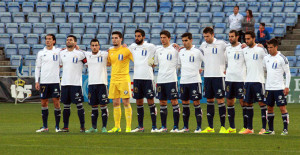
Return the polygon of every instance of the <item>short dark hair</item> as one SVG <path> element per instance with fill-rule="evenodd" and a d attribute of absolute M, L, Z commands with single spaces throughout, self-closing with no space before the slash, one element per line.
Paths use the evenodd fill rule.
<path fill-rule="evenodd" d="M 250 18 L 253 18 L 252 10 L 247 10 L 249 13 Z"/>
<path fill-rule="evenodd" d="M 239 11 L 239 6 L 237 5 L 235 6 L 234 7 L 234 8 L 238 8 Z"/>
<path fill-rule="evenodd" d="M 192 34 L 188 32 L 187 32 L 183 34 L 182 33 L 181 38 L 188 37 L 189 40 L 193 39 L 192 36 Z"/>
<path fill-rule="evenodd" d="M 55 41 L 54 46 L 56 43 L 56 38 L 54 34 L 48 34 L 45 36 L 45 40 L 47 36 L 51 36 L 54 41 Z"/>
<path fill-rule="evenodd" d="M 234 33 L 236 35 L 234 36 L 239 36 L 239 35 L 238 31 L 234 30 L 230 30 L 229 34 L 230 33 Z"/>
<path fill-rule="evenodd" d="M 76 43 L 77 41 L 77 40 L 76 36 L 72 35 L 68 35 L 70 36 L 67 36 L 67 38 L 72 37 Z"/>
<path fill-rule="evenodd" d="M 93 42 L 98 42 L 99 46 L 100 45 L 99 40 L 95 38 L 91 40 L 90 43 L 91 45 L 92 43 Z"/>
<path fill-rule="evenodd" d="M 114 34 L 119 35 L 120 38 L 123 38 L 123 36 L 121 32 L 119 31 L 116 31 L 112 32 L 112 35 L 116 35 Z"/>
<path fill-rule="evenodd" d="M 259 24 L 265 27 L 265 23 L 261 23 Z"/>
<path fill-rule="evenodd" d="M 169 38 L 171 38 L 171 35 L 169 31 L 165 30 L 164 30 L 160 32 L 160 36 L 163 35 L 165 35 Z"/>
<path fill-rule="evenodd" d="M 136 29 L 135 32 L 136 33 L 141 33 L 142 37 L 146 36 L 145 35 L 145 34 L 144 30 L 140 29 Z"/>
<path fill-rule="evenodd" d="M 245 35 L 250 35 L 252 37 L 250 38 L 255 38 L 256 36 L 254 32 L 252 31 L 246 31 Z"/>
<path fill-rule="evenodd" d="M 203 33 L 207 33 L 214 34 L 214 32 L 213 28 L 209 27 L 205 27 L 203 31 Z"/>
<path fill-rule="evenodd" d="M 270 45 L 271 44 L 275 47 L 279 45 L 279 41 L 275 38 L 270 39 L 268 42 L 267 40 L 267 45 Z"/>

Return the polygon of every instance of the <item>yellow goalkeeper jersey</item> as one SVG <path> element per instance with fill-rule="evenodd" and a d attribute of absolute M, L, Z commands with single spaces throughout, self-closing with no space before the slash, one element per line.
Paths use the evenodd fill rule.
<path fill-rule="evenodd" d="M 108 62 L 112 63 L 111 64 L 111 78 L 110 83 L 118 83 L 127 82 L 131 82 L 129 72 L 129 64 L 131 59 L 133 62 L 133 57 L 129 49 L 125 47 L 122 46 L 118 48 L 111 48 L 109 51 Z"/>

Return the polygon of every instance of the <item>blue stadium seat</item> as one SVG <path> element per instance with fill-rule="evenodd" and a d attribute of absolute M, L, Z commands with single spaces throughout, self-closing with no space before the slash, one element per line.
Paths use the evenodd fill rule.
<path fill-rule="evenodd" d="M 22 12 L 27 13 L 34 12 L 34 3 L 32 2 L 23 2 L 22 5 Z"/>
<path fill-rule="evenodd" d="M 234 7 L 238 4 L 235 2 L 225 2 L 224 8 L 224 12 L 233 12 Z"/>
<path fill-rule="evenodd" d="M 184 7 L 185 3 L 183 2 L 173 2 L 172 12 L 184 12 Z"/>
<path fill-rule="evenodd" d="M 135 18 L 135 23 L 143 23 L 147 22 L 147 13 L 136 13 Z M 151 13 L 150 14 L 151 16 Z M 150 20 L 150 17 L 149 18 Z"/>
<path fill-rule="evenodd" d="M 265 28 L 270 34 L 273 33 L 274 29 L 274 23 L 265 23 Z"/>
<path fill-rule="evenodd" d="M 201 25 L 200 23 L 190 23 L 189 26 L 188 32 L 192 33 L 193 34 L 199 34 L 200 33 L 200 29 Z"/>
<path fill-rule="evenodd" d="M 44 44 L 45 46 L 45 41 L 46 39 L 45 38 L 47 34 L 40 34 L 40 40 L 41 44 Z"/>
<path fill-rule="evenodd" d="M 253 18 L 254 18 L 256 23 L 259 23 L 261 18 L 261 13 L 253 13 Z"/>
<path fill-rule="evenodd" d="M 25 66 L 35 66 L 36 59 L 36 55 L 26 55 L 24 58 L 25 62 Z"/>
<path fill-rule="evenodd" d="M 23 34 L 17 33 L 16 34 L 12 34 L 12 43 L 17 44 L 24 44 L 25 43 L 24 36 Z"/>
<path fill-rule="evenodd" d="M 297 76 L 298 72 L 298 69 L 296 68 L 291 68 L 290 70 L 291 76 Z"/>
<path fill-rule="evenodd" d="M 174 19 L 174 13 L 170 12 L 165 12 L 164 14 L 163 12 L 162 19 L 162 23 L 173 23 Z"/>
<path fill-rule="evenodd" d="M 226 28 L 226 24 L 224 23 L 216 23 L 214 29 L 214 33 L 217 34 L 223 34 L 224 33 Z"/>
<path fill-rule="evenodd" d="M 272 6 L 272 2 L 261 2 L 261 3 L 260 7 L 259 12 L 263 12 L 261 13 L 265 12 L 266 13 L 271 11 Z"/>
<path fill-rule="evenodd" d="M 298 1 L 297 4 L 295 12 L 299 15 L 300 15 L 300 1 Z"/>
<path fill-rule="evenodd" d="M 72 27 L 71 23 L 60 23 L 59 26 L 59 32 L 63 34 L 70 34 L 71 32 L 71 27 Z"/>
<path fill-rule="evenodd" d="M 85 24 L 81 23 L 73 23 L 72 27 L 73 33 L 83 34 L 85 31 Z"/>
<path fill-rule="evenodd" d="M 13 34 L 18 33 L 18 24 L 16 23 L 7 23 L 6 26 L 6 32 L 10 34 Z"/>
<path fill-rule="evenodd" d="M 80 44 L 82 39 L 81 40 L 81 35 L 76 33 L 77 34 L 70 34 L 76 37 L 77 39 L 77 44 Z M 63 47 L 63 45 L 60 46 Z"/>
<path fill-rule="evenodd" d="M 96 16 L 96 23 L 107 23 L 108 21 L 108 13 L 103 13 L 105 12 L 101 13 L 97 13 Z"/>
<path fill-rule="evenodd" d="M 96 23 L 87 23 L 86 26 L 86 32 L 84 33 L 91 34 L 96 34 L 98 31 L 98 27 L 100 26 Z"/>
<path fill-rule="evenodd" d="M 175 43 L 181 46 L 183 45 L 182 41 L 182 37 L 180 36 L 183 34 L 176 34 L 176 42 Z"/>
<path fill-rule="evenodd" d="M 220 23 L 224 22 L 225 14 L 224 12 L 214 12 L 213 15 L 212 22 L 215 23 Z"/>
<path fill-rule="evenodd" d="M 237 6 L 239 6 L 239 12 L 246 12 L 246 11 L 248 7 L 248 3 L 246 2 L 239 2 L 238 1 Z"/>
<path fill-rule="evenodd" d="M 298 14 L 296 13 L 287 13 L 286 16 L 285 22 L 283 22 L 287 24 L 287 26 L 295 26 L 297 22 Z"/>
<path fill-rule="evenodd" d="M 85 45 L 80 45 L 82 44 L 78 45 L 81 50 L 87 51 L 87 46 Z M 101 46 L 101 45 L 100 44 L 100 46 Z M 90 49 L 90 51 L 91 51 L 91 50 Z"/>
<path fill-rule="evenodd" d="M 151 34 L 159 34 L 163 29 L 163 23 L 153 23 L 152 25 Z"/>
<path fill-rule="evenodd" d="M 195 23 L 199 22 L 200 13 L 196 12 L 190 12 L 187 18 L 187 22 L 190 23 Z"/>
<path fill-rule="evenodd" d="M 144 12 L 144 3 L 142 2 L 133 2 L 132 5 L 132 12 L 136 13 L 143 12 Z"/>
<path fill-rule="evenodd" d="M 27 44 L 19 44 L 18 47 L 18 54 L 23 56 L 31 54 L 30 53 L 30 46 Z"/>
<path fill-rule="evenodd" d="M 121 13 L 125 12 L 123 13 L 130 12 L 130 10 L 131 6 L 129 2 L 121 2 L 120 1 L 119 6 L 118 12 L 123 12 Z"/>
<path fill-rule="evenodd" d="M 99 33 L 102 34 L 110 34 L 111 32 L 111 27 L 112 27 L 111 23 L 100 23 L 99 26 Z"/>
<path fill-rule="evenodd" d="M 151 34 L 151 38 L 150 41 L 152 44 L 159 45 L 161 44 L 160 37 L 160 35 L 158 34 Z"/>
<path fill-rule="evenodd" d="M 215 38 L 218 39 L 222 40 L 226 40 L 226 34 L 215 34 Z"/>
<path fill-rule="evenodd" d="M 287 2 L 285 3 L 284 12 L 287 13 L 293 13 L 295 11 L 296 7 L 296 2 Z"/>
<path fill-rule="evenodd" d="M 90 12 L 90 4 L 85 2 L 79 2 L 78 5 L 78 12 L 82 13 L 86 13 Z"/>
<path fill-rule="evenodd" d="M 13 55 L 17 55 L 18 53 L 18 49 L 16 44 L 5 44 L 4 49 L 5 53 L 5 57 L 8 58 L 12 57 L 10 56 Z M 2 42 L 0 39 L 0 44 Z M 1 39 L 1 34 L 0 37 Z"/>
<path fill-rule="evenodd" d="M 82 22 L 85 23 L 93 23 L 94 21 L 94 14 L 92 13 L 82 13 Z"/>
<path fill-rule="evenodd" d="M 299 57 L 297 58 L 299 58 L 300 54 L 300 48 L 296 48 L 295 51 L 294 55 Z M 297 60 L 300 61 L 300 59 Z M 289 57 L 291 56 L 286 56 Z M 299 46 L 299 45 L 298 44 L 298 46 Z M 290 61 L 290 60 L 289 59 L 289 61 Z"/>
<path fill-rule="evenodd" d="M 170 44 L 171 43 L 175 43 L 176 41 L 176 35 L 175 34 L 171 34 Z"/>
<path fill-rule="evenodd" d="M 19 12 L 20 11 L 20 7 L 18 2 L 8 2 L 7 6 L 8 4 L 8 11 L 11 12 Z"/>
<path fill-rule="evenodd" d="M 0 2 L 0 12 L 6 12 L 6 3 L 4 2 Z"/>
<path fill-rule="evenodd" d="M 55 35 L 56 39 L 56 45 L 65 45 L 66 44 L 66 40 L 67 36 L 66 34 L 57 34 Z"/>
<path fill-rule="evenodd" d="M 171 2 L 160 2 L 160 5 L 159 12 L 165 13 L 163 12 L 170 12 L 172 7 Z"/>
<path fill-rule="evenodd" d="M 58 25 L 55 23 L 46 23 L 46 33 L 49 34 L 49 33 L 54 34 L 58 33 Z"/>
<path fill-rule="evenodd" d="M 69 13 L 68 18 L 69 23 L 79 23 L 80 21 L 80 13 Z"/>
<path fill-rule="evenodd" d="M 265 23 L 270 23 L 272 21 L 273 17 L 273 13 L 262 13 L 262 16 L 260 22 Z"/>
<path fill-rule="evenodd" d="M 1 12 L 1 17 L 0 15 L 1 21 L 0 19 L 1 23 L 11 23 L 12 22 L 12 18 L 11 20 L 12 16 L 10 12 Z"/>
<path fill-rule="evenodd" d="M 53 14 L 51 13 L 41 13 L 41 22 L 46 23 L 52 23 L 53 21 Z"/>
<path fill-rule="evenodd" d="M 103 12 L 104 8 L 104 4 L 101 2 L 94 2 L 93 1 L 92 6 L 91 12 L 96 13 L 98 13 Z"/>
<path fill-rule="evenodd" d="M 259 12 L 260 6 L 260 2 L 255 2 L 257 1 L 248 3 L 248 9 L 251 10 L 252 10 L 253 14 L 255 12 Z"/>
<path fill-rule="evenodd" d="M 100 46 L 106 44 L 108 44 L 109 40 L 109 35 L 107 34 L 98 34 L 97 37 L 98 41 L 99 39 Z"/>
<path fill-rule="evenodd" d="M 125 28 L 125 34 L 134 34 L 136 29 L 137 29 L 137 24 L 135 23 L 126 23 Z"/>
<path fill-rule="evenodd" d="M 27 19 L 29 23 L 36 23 L 40 22 L 40 13 L 35 12 L 32 12 L 28 13 Z"/>
<path fill-rule="evenodd" d="M 125 34 L 124 37 L 124 43 L 128 45 L 129 45 L 135 42 L 135 34 Z"/>
<path fill-rule="evenodd" d="M 109 23 L 120 23 L 121 19 L 121 13 L 110 13 L 109 16 Z"/>
<path fill-rule="evenodd" d="M 69 13 L 76 12 L 76 3 L 72 2 L 65 2 L 64 5 L 64 11 Z"/>
<path fill-rule="evenodd" d="M 37 34 L 41 34 L 45 32 L 45 23 L 33 23 L 33 33 Z"/>
<path fill-rule="evenodd" d="M 157 12 L 157 3 L 155 2 L 146 2 L 145 12 L 149 13 L 153 12 Z"/>
<path fill-rule="evenodd" d="M 175 33 L 178 34 L 180 34 L 188 32 L 188 23 L 178 23 L 176 29 Z"/>
<path fill-rule="evenodd" d="M 41 0 L 39 1 L 46 2 L 48 4 L 50 4 L 52 0 Z"/>
<path fill-rule="evenodd" d="M 176 24 L 174 23 L 165 23 L 164 26 L 164 30 L 166 30 L 170 32 L 172 35 L 174 33 L 176 28 Z"/>
<path fill-rule="evenodd" d="M 21 60 L 23 59 L 21 55 L 11 55 L 10 58 L 10 63 L 12 66 L 16 66 L 11 68 L 16 69 L 19 65 L 20 67 Z"/>
<path fill-rule="evenodd" d="M 275 24 L 274 33 L 276 37 L 283 37 L 284 37 L 284 36 L 286 33 L 286 24 L 284 23 L 277 23 Z"/>
<path fill-rule="evenodd" d="M 112 45 L 103 45 L 99 47 L 101 48 L 100 49 L 105 51 L 109 49 L 111 46 Z M 110 70 L 107 71 L 110 72 Z"/>
<path fill-rule="evenodd" d="M 187 2 L 185 6 L 185 8 L 184 12 L 196 12 L 197 10 L 197 3 L 195 2 Z"/>
<path fill-rule="evenodd" d="M 212 2 L 210 10 L 210 12 L 222 12 L 223 10 L 223 2 Z"/>
<path fill-rule="evenodd" d="M 200 2 L 199 1 L 198 6 L 197 12 L 201 12 L 206 13 L 204 12 L 209 12 L 210 8 L 210 3 L 208 2 Z"/>
<path fill-rule="evenodd" d="M 35 55 L 41 50 L 44 48 L 44 45 L 39 44 L 34 44 L 32 47 L 32 51 L 34 56 Z"/>
<path fill-rule="evenodd" d="M 160 13 L 151 13 L 149 14 L 149 18 L 148 22 L 151 23 L 159 23 L 160 21 L 161 16 Z"/>
<path fill-rule="evenodd" d="M 62 3 L 60 2 L 51 2 L 50 7 L 50 12 L 56 13 L 57 11 L 57 13 L 62 12 Z"/>
<path fill-rule="evenodd" d="M 300 67 L 300 61 L 297 61 L 295 67 Z"/>
<path fill-rule="evenodd" d="M 54 21 L 57 23 L 66 23 L 67 19 L 66 17 L 66 13 L 65 13 L 57 12 L 59 13 L 55 13 L 54 16 Z"/>
<path fill-rule="evenodd" d="M 285 13 L 274 13 L 273 21 L 271 22 L 276 23 L 283 23 L 285 20 Z"/>
<path fill-rule="evenodd" d="M 183 12 L 179 13 L 179 12 L 175 14 L 174 21 L 176 23 L 185 23 L 187 18 L 187 13 Z"/>
<path fill-rule="evenodd" d="M 105 12 L 113 12 L 111 13 L 116 12 L 117 12 L 117 3 L 115 2 L 107 2 L 105 6 Z"/>
<path fill-rule="evenodd" d="M 193 34 L 193 45 L 200 45 L 202 41 L 202 34 Z"/>
<path fill-rule="evenodd" d="M 48 12 L 48 4 L 45 2 L 37 2 L 36 5 L 36 12 L 43 13 Z"/>
<path fill-rule="evenodd" d="M 4 23 L 0 23 L 0 34 L 5 33 L 5 24 Z"/>
<path fill-rule="evenodd" d="M 124 29 L 124 23 L 113 23 L 112 26 L 112 32 L 116 31 L 120 31 L 123 35 Z"/>
<path fill-rule="evenodd" d="M 134 21 L 134 13 L 128 12 L 130 13 L 123 13 L 122 16 L 121 22 L 124 23 L 133 23 Z"/>
<path fill-rule="evenodd" d="M 201 13 L 201 14 L 199 22 L 202 23 L 210 23 L 212 18 L 212 13 Z"/>
<path fill-rule="evenodd" d="M 140 27 L 138 28 L 144 30 L 145 33 L 148 34 L 150 33 L 151 25 L 150 23 L 140 23 L 138 27 Z"/>
<path fill-rule="evenodd" d="M 38 44 L 39 42 L 39 35 L 37 34 L 27 34 L 26 38 L 27 42 L 27 44 L 34 45 L 34 44 Z"/>
<path fill-rule="evenodd" d="M 284 7 L 284 2 L 274 2 L 273 5 L 272 10 L 270 11 L 275 12 L 282 12 Z"/>
<path fill-rule="evenodd" d="M 87 45 L 89 45 L 91 40 L 95 38 L 95 35 L 93 34 L 84 34 L 82 38 L 82 44 Z"/>

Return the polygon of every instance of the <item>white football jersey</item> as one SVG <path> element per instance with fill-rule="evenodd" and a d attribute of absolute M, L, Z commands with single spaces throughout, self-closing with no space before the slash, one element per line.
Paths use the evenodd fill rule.
<path fill-rule="evenodd" d="M 215 37 L 214 40 L 212 44 L 208 44 L 205 40 L 201 45 L 200 47 L 204 52 L 204 77 L 225 77 L 225 73 L 224 75 L 225 69 L 225 57 L 224 55 L 226 47 L 230 45 L 226 43 L 226 42 L 222 40 L 217 40 Z"/>
<path fill-rule="evenodd" d="M 243 52 L 241 45 L 243 44 L 240 44 L 234 47 L 232 46 L 228 46 L 226 49 L 225 54 L 225 60 L 227 64 L 226 74 L 225 79 L 225 81 L 238 82 L 244 82 L 246 78 L 246 67 Z"/>
<path fill-rule="evenodd" d="M 92 52 L 86 52 L 84 53 L 86 57 L 87 61 L 86 65 L 88 66 L 88 80 L 89 85 L 102 84 L 108 85 L 107 78 L 107 62 L 108 52 L 104 51 L 100 51 L 95 55 L 93 55 Z"/>
<path fill-rule="evenodd" d="M 243 49 L 244 57 L 245 60 L 247 73 L 246 74 L 246 78 L 245 82 L 256 82 L 265 83 L 264 71 L 263 66 L 263 60 L 267 53 L 265 49 L 256 45 L 252 48 L 247 47 Z"/>
<path fill-rule="evenodd" d="M 60 52 L 61 64 L 63 67 L 63 72 L 61 84 L 63 86 L 69 85 L 74 86 L 81 86 L 82 84 L 82 75 L 83 63 L 82 61 L 85 57 L 85 55 L 83 51 L 81 51 L 74 49 L 73 51 L 69 51 L 66 49 Z"/>
<path fill-rule="evenodd" d="M 155 55 L 154 63 L 155 65 L 159 65 L 159 69 L 157 79 L 157 83 L 164 83 L 177 82 L 177 75 L 176 71 L 177 69 L 178 55 L 178 51 L 171 45 L 167 47 L 166 48 L 162 47 L 157 48 Z"/>
<path fill-rule="evenodd" d="M 155 54 L 156 47 L 155 45 L 150 43 L 145 42 L 141 45 L 136 45 L 138 44 L 134 43 L 129 46 L 129 50 L 130 50 L 133 56 L 134 60 L 134 72 L 133 79 L 154 80 L 153 69 L 153 68 L 148 65 L 148 60 L 149 58 L 153 58 Z"/>
<path fill-rule="evenodd" d="M 279 52 L 276 54 L 278 55 L 272 56 L 269 54 L 265 57 L 264 58 L 264 66 L 267 71 L 266 90 L 282 90 L 285 88 L 289 88 L 291 76 L 290 74 L 289 63 L 286 57 Z M 284 72 L 286 76 L 286 80 L 284 80 Z"/>
<path fill-rule="evenodd" d="M 60 79 L 59 75 L 60 71 L 60 58 L 59 53 L 61 49 L 53 47 L 53 49 L 52 50 L 48 50 L 45 46 L 44 49 L 38 52 L 36 61 L 35 74 L 35 80 L 36 82 L 40 82 L 41 84 L 54 83 L 60 83 Z"/>
<path fill-rule="evenodd" d="M 202 51 L 196 48 L 192 47 L 189 51 L 185 48 L 180 50 L 180 52 L 178 58 L 178 64 L 181 65 L 181 75 L 180 84 L 199 83 L 199 82 L 202 83 L 201 76 L 199 70 L 201 69 L 201 65 L 203 60 L 203 55 Z"/>

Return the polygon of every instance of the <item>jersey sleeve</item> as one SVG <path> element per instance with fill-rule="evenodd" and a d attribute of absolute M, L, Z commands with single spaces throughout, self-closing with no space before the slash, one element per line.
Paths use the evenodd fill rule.
<path fill-rule="evenodd" d="M 159 61 L 158 63 L 158 55 L 159 53 L 157 49 L 154 56 L 154 65 L 158 65 Z"/>
<path fill-rule="evenodd" d="M 38 52 L 36 61 L 35 74 L 35 82 L 39 82 L 40 72 L 42 59 L 41 61 L 41 54 L 42 53 Z"/>
<path fill-rule="evenodd" d="M 133 56 L 129 49 L 127 48 L 129 54 L 128 55 L 129 59 L 133 62 L 134 62 Z"/>
<path fill-rule="evenodd" d="M 289 88 L 291 79 L 290 69 L 289 66 L 289 62 L 286 57 L 283 57 L 283 69 L 286 75 L 286 80 L 285 87 L 288 88 Z"/>

